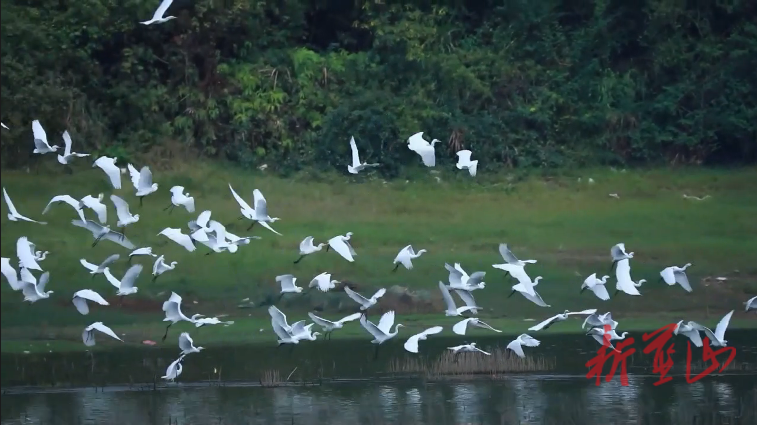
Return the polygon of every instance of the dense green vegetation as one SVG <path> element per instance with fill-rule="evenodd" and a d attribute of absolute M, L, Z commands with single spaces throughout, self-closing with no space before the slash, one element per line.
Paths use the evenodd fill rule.
<path fill-rule="evenodd" d="M 148 27 L 137 23 L 149 19 L 160 1 L 130 0 L 29 1 L 5 0 L 1 4 L 0 37 L 2 121 L 12 129 L 2 135 L 2 164 L 27 162 L 32 119 L 40 119 L 54 142 L 66 127 L 82 151 L 131 159 L 135 154 L 149 152 L 152 166 L 165 166 L 194 154 L 230 159 L 248 167 L 264 163 L 284 173 L 315 164 L 345 168 L 350 134 L 356 137 L 367 158 L 385 164 L 379 171 L 390 177 L 402 173 L 401 165 L 419 161 L 403 144 L 417 130 L 442 140 L 439 163 L 449 165 L 458 149 L 471 148 L 482 161 L 480 168 L 638 163 L 696 163 L 753 162 L 757 156 L 757 3 L 751 0 L 674 2 L 667 0 L 624 0 L 464 1 L 394 3 L 364 0 L 319 2 L 291 1 L 201 0 L 174 3 L 168 12 L 179 19 Z"/>

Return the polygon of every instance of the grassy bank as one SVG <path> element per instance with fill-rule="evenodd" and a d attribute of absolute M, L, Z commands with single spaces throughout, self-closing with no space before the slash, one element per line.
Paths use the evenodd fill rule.
<path fill-rule="evenodd" d="M 333 278 L 354 283 L 367 295 L 380 287 L 395 287 L 378 308 L 396 308 L 400 322 L 416 321 L 418 327 L 453 321 L 430 312 L 442 310 L 436 282 L 447 279 L 444 262 L 460 262 L 467 271 L 487 271 L 487 287 L 474 295 L 486 310 L 481 317 L 515 334 L 531 326 L 524 318 L 542 319 L 567 309 L 598 308 L 642 329 L 682 319 L 704 320 L 713 326 L 723 312 L 736 308 L 733 323 L 741 327 L 757 326 L 754 316 L 743 312 L 743 301 L 757 293 L 757 267 L 753 262 L 757 244 L 757 212 L 756 169 L 721 171 L 694 169 L 636 171 L 584 170 L 553 177 L 509 175 L 470 177 L 445 170 L 432 174 L 424 172 L 391 182 L 364 176 L 351 177 L 304 173 L 285 179 L 208 164 L 191 164 L 169 172 L 153 171 L 160 191 L 147 197 L 141 209 L 126 175 L 118 192 L 142 218 L 126 231 L 137 246 L 149 246 L 179 266 L 150 283 L 151 259 L 137 258 L 145 266 L 136 295 L 127 296 L 120 308 L 114 290 L 101 275 L 93 279 L 79 263 L 81 257 L 97 264 L 113 252 L 123 256 L 112 268 L 119 278 L 125 270 L 127 250 L 106 241 L 93 248 L 91 234 L 70 224 L 76 213 L 66 205 L 55 206 L 45 217 L 40 214 L 51 197 L 65 193 L 80 198 L 88 194 L 112 193 L 103 173 L 82 162 L 72 176 L 43 167 L 39 172 L 2 172 L 2 182 L 21 214 L 48 221 L 48 225 L 7 221 L 7 206 L 2 207 L 2 256 L 15 258 L 15 241 L 22 234 L 51 255 L 39 265 L 50 272 L 51 299 L 28 305 L 3 282 L 1 303 L 3 351 L 21 341 L 59 337 L 76 341 L 85 325 L 96 320 L 144 339 L 160 339 L 163 302 L 173 290 L 183 297 L 185 314 L 226 315 L 237 324 L 228 328 L 200 330 L 200 334 L 222 341 L 257 340 L 258 328 L 269 328 L 265 308 L 250 307 L 277 293 L 275 275 L 293 273 L 302 287 L 323 270 L 332 273 Z M 162 210 L 169 204 L 169 187 L 182 184 L 195 199 L 198 213 L 207 209 L 234 234 L 262 236 L 235 254 L 206 254 L 204 245 L 192 254 L 156 234 L 165 227 L 182 227 L 196 216 L 178 208 L 170 215 Z M 640 297 L 617 296 L 604 303 L 588 292 L 579 295 L 580 284 L 590 273 L 606 274 L 609 268 L 609 247 L 622 240 L 636 255 L 631 267 L 634 279 L 647 279 Z M 512 284 L 490 265 L 503 262 L 496 249 L 499 242 L 508 242 L 518 257 L 539 259 L 527 269 L 532 277 L 544 276 L 537 290 L 551 307 L 539 308 L 517 295 L 507 299 Z M 335 319 L 354 311 L 354 304 L 341 293 L 328 297 L 321 294 L 284 298 L 276 304 L 295 320 L 312 308 L 323 308 L 322 316 Z M 251 198 L 252 189 L 260 188 L 268 200 L 270 214 L 283 219 L 273 224 L 283 237 L 256 226 L 246 233 L 247 222 L 237 221 L 238 207 L 227 188 L 229 182 L 242 197 Z M 317 243 L 351 230 L 358 257 L 350 264 L 333 252 L 313 254 L 294 266 L 299 242 L 311 234 Z M 74 291 L 86 288 L 96 290 L 114 305 L 104 308 L 93 307 L 89 316 L 80 316 L 69 301 Z M 693 294 L 658 282 L 660 269 L 689 262 Z M 409 272 L 403 268 L 391 273 L 393 256 L 407 244 L 428 250 Z M 109 223 L 116 224 L 115 211 L 107 200 Z M 359 325 L 343 330 L 342 338 L 361 331 Z M 683 199 L 683 194 L 712 197 L 703 201 Z M 728 277 L 725 282 L 715 283 L 716 276 Z M 607 282 L 612 296 L 615 281 Z"/>

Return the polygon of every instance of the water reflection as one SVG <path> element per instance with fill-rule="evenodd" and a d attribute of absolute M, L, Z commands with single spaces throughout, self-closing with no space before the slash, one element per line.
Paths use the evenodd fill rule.
<path fill-rule="evenodd" d="M 599 386 L 582 378 L 518 377 L 496 381 L 427 383 L 415 382 L 376 383 L 360 382 L 319 386 L 266 388 L 246 385 L 220 387 L 182 386 L 156 391 L 132 391 L 127 388 L 106 388 L 103 392 L 92 389 L 3 395 L 0 425 L 31 424 L 85 424 L 89 423 L 140 424 L 310 424 L 314 425 L 363 424 L 490 424 L 596 424 L 757 423 L 755 376 L 712 377 L 689 385 L 682 379 L 657 387 L 653 385 L 657 377 L 629 377 L 629 386 L 621 386 L 619 381 L 604 382 Z"/>

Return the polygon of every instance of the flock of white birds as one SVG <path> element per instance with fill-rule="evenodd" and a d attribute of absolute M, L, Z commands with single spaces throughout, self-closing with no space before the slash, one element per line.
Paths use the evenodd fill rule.
<path fill-rule="evenodd" d="M 108 210 L 102 193 L 95 197 L 89 195 L 79 200 L 65 194 L 53 197 L 41 214 L 46 214 L 54 204 L 62 202 L 73 207 L 78 216 L 71 224 L 88 230 L 94 238 L 92 246 L 105 239 L 129 250 L 128 263 L 136 256 L 156 257 L 152 270 L 153 280 L 177 267 L 177 262 L 166 263 L 164 256 L 154 254 L 151 247 L 137 248 L 125 235 L 125 228 L 139 221 L 140 215 L 131 213 L 129 203 L 113 193 L 109 197 L 116 210 L 118 232 L 107 224 Z M 301 320 L 289 325 L 285 314 L 273 305 L 268 309 L 279 346 L 314 339 L 322 333 L 312 331 L 316 323 L 330 340 L 331 332 L 356 319 L 372 337 L 376 356 L 380 345 L 398 335 L 401 324 L 395 324 L 395 311 L 384 312 L 376 325 L 367 319 L 366 313 L 387 291 L 381 287 L 369 299 L 344 285 L 344 292 L 356 303 L 359 311 L 334 322 L 308 312 L 311 323 Z M 235 253 L 240 245 L 246 245 L 259 236 L 239 237 L 226 230 L 225 226 L 210 218 L 212 211 L 206 210 L 188 224 L 187 234 L 180 228 L 167 228 L 159 233 L 193 253 L 198 242 L 216 253 Z M 51 274 L 45 270 L 37 279 L 31 271 L 43 271 L 39 264 L 50 252 L 36 251 L 36 245 L 23 236 L 17 240 L 18 274 L 8 258 L 2 257 L 2 272 L 13 290 L 22 292 L 24 300 L 32 303 L 50 297 L 52 290 L 45 291 Z M 477 315 L 481 307 L 477 306 L 472 292 L 485 288 L 484 272 L 468 273 L 458 264 L 444 266 L 449 272 L 448 284 L 439 281 L 439 288 L 446 307 L 445 316 Z M 597 315 L 597 308 L 576 312 L 565 311 L 527 329 L 535 332 L 545 329 L 573 315 L 587 316 L 581 327 L 599 343 L 615 350 L 609 340 L 623 340 L 627 334 L 618 335 L 610 312 Z M 535 290 L 542 277 L 530 278 L 525 270 L 526 264 L 534 264 L 537 260 L 519 260 L 504 243 L 498 249 L 505 263 L 492 265 L 518 281 L 512 288 L 511 296 L 516 292 L 540 307 L 550 307 Z M 106 175 L 114 189 L 121 190 L 121 175 L 128 172 L 141 206 L 144 197 L 158 192 L 148 165 L 138 170 L 130 163 L 124 170 L 116 166 L 116 158 L 101 156 L 94 161 L 93 167 L 99 167 Z M 97 265 L 81 258 L 81 263 L 93 277 L 101 273 L 121 297 L 137 293 L 136 283 L 143 269 L 141 264 L 132 264 L 120 279 L 111 274 L 109 266 L 120 260 L 120 254 L 113 254 Z M 610 248 L 616 277 L 616 291 L 635 296 L 641 295 L 638 289 L 646 280 L 635 282 L 630 277 L 630 261 L 634 253 L 626 253 L 624 244 L 620 243 Z M 251 221 L 248 231 L 257 223 L 280 236 L 270 225 L 280 218 L 269 216 L 266 200 L 258 188 L 253 191 L 253 208 L 229 186 L 232 195 L 239 205 L 241 218 Z M 298 264 L 305 256 L 331 248 L 349 262 L 354 262 L 357 254 L 350 244 L 352 231 L 316 245 L 311 235 L 300 242 Z M 674 332 L 688 337 L 697 346 L 702 346 L 700 332 L 704 332 L 714 346 L 726 346 L 725 331 L 732 315 L 732 310 L 718 323 L 715 331 L 694 322 L 679 321 Z M 171 326 L 181 321 L 192 323 L 197 327 L 219 324 L 227 326 L 233 324 L 199 314 L 188 317 L 181 312 L 182 297 L 173 292 L 162 308 L 167 324 L 164 341 Z M 182 372 L 182 362 L 186 355 L 202 351 L 203 347 L 195 347 L 189 333 L 185 332 L 179 336 L 180 356 L 170 364 L 163 379 L 174 381 Z M 434 167 L 436 138 L 429 143 L 420 131 L 408 138 L 408 148 L 418 154 L 426 167 Z M 80 314 L 86 315 L 90 312 L 87 302 L 108 305 L 107 301 L 93 289 L 82 289 L 73 294 L 72 303 Z M 669 285 L 678 284 L 689 292 L 693 291 L 684 272 L 691 264 L 668 267 L 660 272 L 660 279 Z M 190 213 L 195 212 L 195 201 L 181 185 L 170 188 L 169 214 L 178 206 Z M 33 153 L 42 155 L 59 151 L 60 145 L 50 145 L 43 127 L 36 119 L 32 124 L 35 146 Z M 609 276 L 598 277 L 593 273 L 581 284 L 581 292 L 588 289 L 601 300 L 609 300 L 610 296 L 605 285 Z M 413 267 L 412 261 L 426 252 L 408 245 L 400 250 L 393 262 L 396 270 L 401 264 L 410 271 Z M 101 322 L 94 322 L 83 330 L 82 338 L 85 345 L 95 346 L 95 330 L 121 341 L 119 336 Z M 407 338 L 403 346 L 408 352 L 418 353 L 420 341 L 443 330 L 443 326 L 434 326 Z M 507 349 L 524 359 L 523 346 L 536 347 L 541 343 L 525 332 L 508 344 Z M 476 317 L 466 317 L 451 327 L 455 334 L 464 335 L 470 326 L 501 332 Z M 64 143 L 63 154 L 57 156 L 58 162 L 67 166 L 76 158 L 86 157 L 91 154 L 72 152 L 72 139 L 66 130 L 62 136 Z M 346 170 L 353 175 L 380 164 L 361 162 L 355 139 L 350 139 L 352 159 Z M 476 177 L 478 160 L 471 160 L 471 150 L 459 150 L 456 168 Z M 334 289 L 339 281 L 331 279 L 331 273 L 324 272 L 313 278 L 308 286 L 324 292 Z M 282 294 L 304 292 L 292 274 L 276 276 Z M 9 220 L 47 224 L 20 214 L 3 187 Z M 147 25 L 169 21 L 175 16 L 163 17 L 173 0 L 163 0 L 151 19 L 140 23 Z M 490 355 L 472 343 L 447 348 L 454 353 L 473 352 Z M 747 310 L 757 308 L 757 296 L 745 302 Z M 98 221 L 85 218 L 84 209 L 93 210 Z M 450 292 L 455 292 L 465 306 L 458 307 Z"/>

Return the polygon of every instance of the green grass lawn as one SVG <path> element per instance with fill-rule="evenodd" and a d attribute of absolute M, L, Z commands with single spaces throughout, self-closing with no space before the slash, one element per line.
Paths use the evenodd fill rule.
<path fill-rule="evenodd" d="M 112 268 L 118 278 L 126 271 L 128 250 L 105 240 L 92 249 L 92 234 L 69 223 L 77 216 L 71 207 L 60 203 L 44 216 L 40 214 L 51 197 L 66 193 L 77 198 L 104 192 L 111 226 L 117 219 L 108 195 L 113 192 L 103 172 L 82 161 L 71 176 L 57 166 L 36 171 L 2 171 L 2 182 L 21 214 L 49 222 L 48 226 L 7 220 L 7 206 L 2 206 L 2 255 L 17 267 L 15 240 L 23 235 L 51 254 L 40 265 L 50 273 L 51 298 L 29 305 L 3 282 L 1 305 L 3 352 L 26 342 L 61 336 L 75 340 L 83 327 L 96 320 L 145 340 L 162 337 L 162 304 L 173 290 L 183 297 L 185 314 L 226 315 L 237 324 L 227 328 L 204 328 L 199 332 L 219 341 L 256 340 L 258 328 L 269 326 L 265 308 L 239 308 L 239 304 L 257 304 L 278 291 L 274 277 L 291 272 L 303 287 L 316 275 L 327 270 L 335 280 L 354 282 L 367 296 L 380 287 L 402 286 L 410 292 L 429 291 L 437 312 L 442 310 L 436 282 L 448 279 L 444 263 L 460 262 L 468 272 L 487 271 L 487 288 L 474 293 L 487 321 L 499 324 L 513 334 L 532 326 L 524 318 L 542 319 L 566 310 L 593 308 L 612 312 L 621 325 L 632 324 L 641 329 L 682 319 L 701 320 L 714 326 L 721 314 L 735 308 L 734 326 L 757 326 L 757 315 L 744 313 L 743 302 L 757 294 L 756 238 L 757 230 L 757 168 L 723 171 L 696 169 L 613 171 L 609 169 L 566 172 L 551 177 L 508 174 L 470 178 L 466 173 L 447 170 L 417 172 L 389 183 L 373 176 L 303 173 L 284 179 L 216 164 L 192 164 L 167 172 L 153 170 L 160 191 L 145 198 L 141 208 L 126 174 L 119 194 L 142 218 L 125 231 L 138 247 L 147 246 L 179 265 L 151 283 L 152 260 L 144 257 L 133 260 L 146 266 L 138 282 L 139 294 L 127 296 L 119 308 L 114 289 L 101 274 L 93 280 L 79 262 L 80 257 L 96 264 L 115 252 L 123 256 Z M 234 253 L 211 254 L 202 244 L 194 254 L 156 234 L 166 227 L 181 227 L 186 233 L 186 223 L 206 208 L 238 236 L 255 235 L 263 237 Z M 638 298 L 621 294 L 604 303 L 588 292 L 579 295 L 579 287 L 589 273 L 610 274 L 609 248 L 620 241 L 637 254 L 631 264 L 633 279 L 647 279 Z M 500 242 L 507 242 L 519 258 L 539 260 L 526 269 L 532 277 L 544 276 L 537 290 L 551 307 L 539 308 L 517 294 L 507 299 L 512 283 L 490 265 L 504 262 L 496 250 Z M 314 307 L 324 307 L 323 317 L 338 318 L 354 311 L 354 303 L 341 294 L 330 300 L 321 295 L 286 297 L 276 305 L 296 321 Z M 266 196 L 270 215 L 282 218 L 272 226 L 284 235 L 280 237 L 257 225 L 247 233 L 248 221 L 236 221 L 239 211 L 227 183 L 248 200 L 256 187 Z M 359 256 L 351 264 L 332 252 L 319 252 L 294 265 L 300 240 L 311 234 L 317 243 L 350 231 L 354 233 L 351 241 Z M 453 322 L 440 314 L 431 315 L 432 309 L 388 294 L 376 310 L 397 309 L 399 322 L 416 322 L 418 327 Z M 96 290 L 114 305 L 94 308 L 87 317 L 81 316 L 70 303 L 73 292 L 87 288 Z M 693 262 L 688 274 L 694 293 L 658 282 L 661 268 Z M 196 214 L 178 208 L 170 215 L 162 210 L 170 203 L 169 187 L 181 184 L 196 199 Z M 428 250 L 409 272 L 403 268 L 391 273 L 393 257 L 407 244 Z M 704 201 L 684 200 L 683 194 L 712 197 Z M 615 284 L 614 277 L 607 282 L 612 297 Z M 707 278 L 728 277 L 724 283 Z"/>

